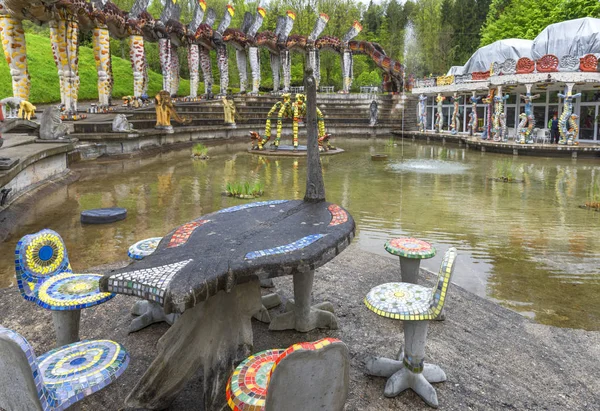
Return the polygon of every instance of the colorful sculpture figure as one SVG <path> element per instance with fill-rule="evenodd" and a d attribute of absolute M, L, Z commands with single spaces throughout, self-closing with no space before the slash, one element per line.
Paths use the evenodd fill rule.
<path fill-rule="evenodd" d="M 419 96 L 418 113 L 419 131 L 421 132 L 425 132 L 426 128 L 427 114 L 426 105 L 427 97 L 422 94 Z"/>
<path fill-rule="evenodd" d="M 171 119 L 183 124 L 187 124 L 191 122 L 191 120 L 184 117 L 180 117 L 175 110 L 170 93 L 164 90 L 155 95 L 155 107 L 157 118 L 157 122 L 155 128 L 162 129 L 172 129 Z"/>
<path fill-rule="evenodd" d="M 489 139 L 491 135 L 491 131 L 493 114 L 492 115 L 493 101 L 495 90 L 491 88 L 487 97 L 481 100 L 487 107 L 487 115 L 485 120 L 484 129 L 481 138 L 483 140 Z"/>
<path fill-rule="evenodd" d="M 224 115 L 224 122 L 226 125 L 235 126 L 235 121 L 236 109 L 235 104 L 233 98 L 227 96 L 223 96 L 222 101 L 223 99 Z"/>
<path fill-rule="evenodd" d="M 579 116 L 575 114 L 572 114 L 569 119 L 569 124 L 570 126 L 569 131 L 569 135 L 574 145 L 578 145 L 578 141 L 579 129 L 577 122 L 577 120 Z"/>
<path fill-rule="evenodd" d="M 559 97 L 564 99 L 564 103 L 563 110 L 559 119 L 559 127 L 560 139 L 558 144 L 565 145 L 573 145 L 578 134 L 578 128 L 575 121 L 572 117 L 573 111 L 573 100 L 581 96 L 581 93 L 579 93 L 572 95 L 570 90 L 567 89 L 566 94 L 558 93 Z M 572 132 L 567 126 L 567 122 L 571 126 Z M 576 130 L 577 135 L 574 134 Z"/>
<path fill-rule="evenodd" d="M 436 128 L 440 134 L 441 133 L 443 132 L 443 127 L 444 119 L 442 109 L 442 107 L 443 101 L 447 98 L 443 96 L 439 92 L 436 98 L 437 107 L 436 118 Z"/>
<path fill-rule="evenodd" d="M 22 119 L 31 120 L 31 117 L 35 114 L 36 108 L 36 107 L 29 102 L 25 100 L 23 100 L 22 102 L 21 100 L 19 107 L 18 118 Z"/>
<path fill-rule="evenodd" d="M 473 136 L 478 127 L 478 123 L 477 106 L 479 100 L 481 100 L 481 97 L 477 96 L 473 92 L 473 96 L 470 97 L 471 107 L 471 111 L 469 115 L 469 122 L 468 124 L 469 136 Z"/>
<path fill-rule="evenodd" d="M 258 150 L 262 150 L 264 145 L 270 140 L 271 136 L 271 129 L 272 131 L 271 123 L 273 116 L 277 113 L 276 119 L 278 120 L 277 131 L 278 129 L 278 138 L 280 137 L 281 129 L 281 115 L 286 115 L 287 117 L 291 117 L 291 95 L 288 93 L 282 95 L 283 101 L 277 102 L 271 109 L 267 115 L 267 120 L 266 120 L 264 137 L 257 145 Z"/>
<path fill-rule="evenodd" d="M 491 132 L 494 141 L 507 141 L 507 130 L 506 119 L 504 111 L 504 103 L 509 97 L 508 95 L 502 96 L 501 92 L 499 91 L 498 95 L 493 98 L 494 104 L 494 112 L 492 122 L 493 126 Z"/>
<path fill-rule="evenodd" d="M 459 108 L 460 101 L 461 97 L 460 98 L 456 92 L 452 97 L 453 107 L 452 119 L 451 124 L 451 132 L 452 136 L 457 134 L 459 129 L 460 129 Z"/>
<path fill-rule="evenodd" d="M 532 132 L 535 125 L 535 118 L 532 107 L 532 101 L 540 97 L 538 94 L 534 95 L 530 94 L 531 85 L 527 85 L 528 90 L 526 95 L 521 95 L 521 97 L 525 103 L 524 109 L 524 113 L 526 117 L 526 121 L 523 125 L 519 124 L 519 134 L 520 138 L 519 143 L 522 144 L 532 144 L 534 141 L 532 137 Z"/>

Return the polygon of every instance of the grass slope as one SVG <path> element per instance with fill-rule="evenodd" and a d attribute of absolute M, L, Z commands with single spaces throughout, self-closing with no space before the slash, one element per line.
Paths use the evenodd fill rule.
<path fill-rule="evenodd" d="M 51 103 L 60 101 L 59 83 L 56 66 L 53 59 L 50 41 L 49 37 L 27 33 L 26 37 L 27 47 L 27 56 L 32 83 L 30 99 L 32 103 Z M 97 73 L 92 49 L 87 47 L 80 47 L 79 75 L 81 84 L 79 94 L 79 100 L 98 100 L 97 85 Z M 130 61 L 113 56 L 113 71 L 115 82 L 113 93 L 114 99 L 133 94 L 133 76 Z M 0 59 L 0 98 L 12 95 L 12 85 L 10 73 L 7 63 L 4 59 Z M 150 82 L 148 95 L 155 96 L 162 88 L 162 75 L 155 72 L 149 71 Z M 184 96 L 189 95 L 189 80 L 182 79 L 180 84 L 179 95 Z"/>

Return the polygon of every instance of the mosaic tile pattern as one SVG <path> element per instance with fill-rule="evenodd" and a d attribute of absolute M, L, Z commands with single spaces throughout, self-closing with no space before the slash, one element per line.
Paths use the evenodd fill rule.
<path fill-rule="evenodd" d="M 89 395 L 100 390 L 111 383 L 122 374 L 129 364 L 129 356 L 123 347 L 116 342 L 105 340 L 79 342 L 53 350 L 37 358 L 30 344 L 18 333 L 0 326 L 0 335 L 8 338 L 18 344 L 25 354 L 32 371 L 32 375 L 43 411 L 60 411 L 65 409 Z"/>
<path fill-rule="evenodd" d="M 145 257 L 152 254 L 157 248 L 159 244 L 163 237 L 155 237 L 142 240 L 134 244 L 129 248 L 128 252 L 128 256 L 133 259 L 137 260 L 141 260 Z"/>
<path fill-rule="evenodd" d="M 48 278 L 38 289 L 36 303 L 44 308 L 52 310 L 76 310 L 91 307 L 107 301 L 113 298 L 115 294 L 99 292 L 99 281 L 103 275 L 93 274 L 84 274 L 64 273 Z"/>
<path fill-rule="evenodd" d="M 280 355 L 286 351 L 283 349 L 273 349 L 260 352 L 247 358 L 235 369 L 228 382 L 226 388 L 226 394 L 227 402 L 231 409 L 235 411 L 253 411 L 263 410 L 265 406 L 268 383 L 268 376 L 275 362 Z"/>
<path fill-rule="evenodd" d="M 432 290 L 428 288 L 418 285 L 409 283 L 387 283 L 375 287 L 368 293 L 365 299 L 365 303 L 367 307 L 379 315 L 393 319 L 406 320 L 424 320 L 428 319 L 430 305 L 432 297 Z"/>
<path fill-rule="evenodd" d="M 123 347 L 118 343 L 107 340 L 97 340 L 95 341 L 85 341 L 65 346 L 47 353 L 38 358 L 39 369 L 47 389 L 51 392 L 60 405 L 59 409 L 64 409 L 87 396 L 107 386 L 122 374 L 129 364 L 129 356 Z"/>
<path fill-rule="evenodd" d="M 187 223 L 179 227 L 172 236 L 167 248 L 178 247 L 185 244 L 188 240 L 194 231 L 199 227 L 209 222 L 211 220 L 199 220 Z"/>
<path fill-rule="evenodd" d="M 169 284 L 175 275 L 180 271 L 188 264 L 194 260 L 189 259 L 183 261 L 171 264 L 128 272 L 116 274 L 110 277 L 108 281 L 108 290 L 117 293 L 137 296 L 163 305 L 166 291 Z"/>
<path fill-rule="evenodd" d="M 289 244 L 275 247 L 273 248 L 250 252 L 246 254 L 245 259 L 248 260 L 252 260 L 260 257 L 269 256 L 293 252 L 304 248 L 317 241 L 325 236 L 325 234 L 316 234 L 314 235 L 309 235 Z"/>
<path fill-rule="evenodd" d="M 436 252 L 435 248 L 430 243 L 414 238 L 395 238 L 385 243 L 384 248 L 390 253 L 400 257 L 420 259 L 426 259 L 435 256 Z"/>
<path fill-rule="evenodd" d="M 329 225 L 330 226 L 336 226 L 347 222 L 348 220 L 348 215 L 345 210 L 338 206 L 338 205 L 333 204 L 328 207 L 328 209 L 332 215 L 332 219 Z"/>
<path fill-rule="evenodd" d="M 34 234 L 24 236 L 18 243 L 15 250 L 15 266 L 17 283 L 24 298 L 30 301 L 37 301 L 37 289 L 48 277 L 65 272 L 72 272 L 68 257 L 67 252 L 62 239 L 58 233 L 46 229 Z"/>
<path fill-rule="evenodd" d="M 409 356 L 405 353 L 403 360 L 403 365 L 410 371 L 414 373 L 422 373 L 424 368 L 424 358 L 419 359 L 415 358 Z"/>
<path fill-rule="evenodd" d="M 366 306 L 378 315 L 389 318 L 407 321 L 433 320 L 439 316 L 443 309 L 448 288 L 450 284 L 454 269 L 457 253 L 456 248 L 450 248 L 445 254 L 438 275 L 438 280 L 435 286 L 431 289 L 419 285 L 407 283 L 391 283 L 383 284 L 373 288 L 367 295 L 364 301 Z"/>
<path fill-rule="evenodd" d="M 17 283 L 24 298 L 35 303 L 44 308 L 52 310 L 74 310 L 86 308 L 100 304 L 114 297 L 114 294 L 99 292 L 99 279 L 103 276 L 94 274 L 73 274 L 64 243 L 59 234 L 51 230 L 46 229 L 34 234 L 24 236 L 17 245 L 15 252 L 15 264 Z"/>
<path fill-rule="evenodd" d="M 266 206 L 272 206 L 288 202 L 288 200 L 274 200 L 270 201 L 258 202 L 246 204 L 223 209 L 216 212 L 217 213 L 227 213 L 234 212 L 251 208 Z"/>
<path fill-rule="evenodd" d="M 297 343 L 293 345 L 288 348 L 278 357 L 270 371 L 268 375 L 269 381 L 275 369 L 286 357 L 295 352 L 303 350 L 306 351 L 313 351 L 318 350 L 333 343 L 342 342 L 338 339 L 334 338 L 325 338 L 314 342 L 305 342 Z"/>

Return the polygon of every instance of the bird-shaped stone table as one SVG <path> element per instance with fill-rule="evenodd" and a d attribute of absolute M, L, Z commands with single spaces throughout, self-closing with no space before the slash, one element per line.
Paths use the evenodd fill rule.
<path fill-rule="evenodd" d="M 305 200 L 276 200 L 244 204 L 217 211 L 185 224 L 165 236 L 154 253 L 122 269 L 105 275 L 101 281 L 101 290 L 141 297 L 161 306 L 165 314 L 182 313 L 180 317 L 159 341 L 157 357 L 125 401 L 128 406 L 155 409 L 165 409 L 202 366 L 204 381 L 204 406 L 208 411 L 225 404 L 224 387 L 235 363 L 244 360 L 252 346 L 251 316 L 261 309 L 260 280 L 286 275 L 293 275 L 295 301 L 289 311 L 273 319 L 270 328 L 278 330 L 289 329 L 305 332 L 315 328 L 338 328 L 330 303 L 310 307 L 314 270 L 334 258 L 351 242 L 355 231 L 354 219 L 340 206 L 326 202 L 318 149 L 316 114 L 316 87 L 311 72 L 304 83 L 310 84 L 308 123 L 309 143 L 307 188 Z"/>

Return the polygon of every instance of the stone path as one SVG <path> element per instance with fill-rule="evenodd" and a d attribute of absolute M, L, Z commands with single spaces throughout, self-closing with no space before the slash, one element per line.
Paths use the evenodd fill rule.
<path fill-rule="evenodd" d="M 556 328 L 537 324 L 492 302 L 473 295 L 454 285 L 449 292 L 446 321 L 431 323 L 425 359 L 442 367 L 448 376 L 448 382 L 435 385 L 441 410 L 591 410 L 600 408 L 600 332 Z M 267 325 L 254 322 L 255 351 L 288 346 L 297 341 L 313 341 L 326 336 L 341 338 L 348 346 L 351 354 L 351 386 L 346 411 L 431 410 L 411 391 L 392 399 L 383 397 L 384 379 L 366 376 L 363 363 L 369 354 L 395 356 L 401 341 L 402 323 L 380 317 L 368 310 L 363 303 L 364 296 L 374 285 L 399 280 L 399 266 L 397 258 L 378 256 L 362 251 L 354 244 L 334 260 L 316 271 L 313 297 L 317 301 L 329 300 L 334 304 L 341 329 L 337 331 L 314 331 L 304 334 L 291 331 L 273 333 L 267 331 Z M 132 358 L 129 368 L 115 384 L 83 401 L 81 410 L 119 409 L 131 388 L 145 371 L 156 354 L 156 343 L 168 326 L 164 324 L 158 324 L 131 335 L 126 334 L 130 319 L 128 313 L 135 298 L 118 296 L 109 303 L 82 312 L 81 338 L 109 338 L 122 343 L 130 353 Z M 49 312 L 23 300 L 16 288 L 0 291 L 0 322 L 6 327 L 15 329 L 29 339 L 38 354 L 51 349 L 54 343 Z M 179 411 L 199 410 L 201 388 L 197 377 L 181 394 L 170 409 Z M 274 280 L 278 290 L 286 299 L 292 296 L 292 277 Z M 433 284 L 433 275 L 427 274 L 426 282 Z M 77 268 L 76 256 L 71 256 Z"/>

